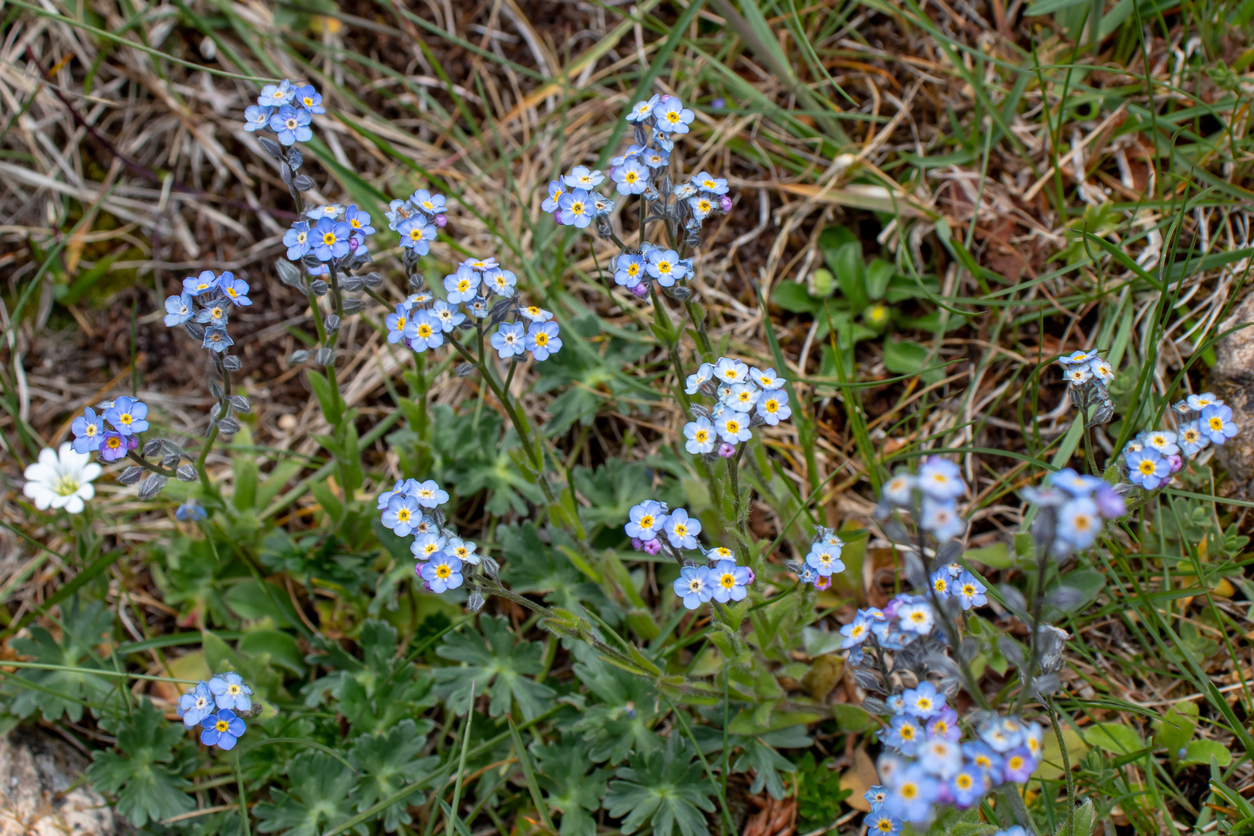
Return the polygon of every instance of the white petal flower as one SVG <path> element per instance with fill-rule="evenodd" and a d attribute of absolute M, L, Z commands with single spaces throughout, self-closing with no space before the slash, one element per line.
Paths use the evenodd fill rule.
<path fill-rule="evenodd" d="M 79 453 L 74 451 L 71 443 L 65 442 L 55 452 L 49 447 L 41 451 L 37 462 L 27 467 L 24 474 L 27 481 L 23 491 L 25 495 L 34 501 L 36 507 L 41 510 L 64 508 L 68 513 L 77 514 L 83 512 L 85 501 L 94 498 L 94 487 L 91 483 L 101 474 L 101 465 L 91 461 L 90 453 Z"/>

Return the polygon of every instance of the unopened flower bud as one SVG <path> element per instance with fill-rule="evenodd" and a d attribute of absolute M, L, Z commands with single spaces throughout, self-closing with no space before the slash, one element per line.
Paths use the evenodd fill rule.
<path fill-rule="evenodd" d="M 1179 471 L 1183 466 L 1183 460 L 1181 456 L 1177 454 L 1171 454 L 1166 457 L 1170 467 L 1170 472 L 1173 474 Z"/>
<path fill-rule="evenodd" d="M 447 219 L 446 215 L 442 214 L 437 214 L 434 219 L 435 225 L 439 228 L 444 228 L 447 224 Z"/>
<path fill-rule="evenodd" d="M 640 283 L 631 288 L 631 292 L 639 298 L 645 298 L 648 294 L 648 285 L 644 282 L 640 282 Z"/>
<path fill-rule="evenodd" d="M 633 537 L 631 540 L 631 544 L 634 550 L 638 551 L 642 550 L 645 542 L 637 537 Z"/>
<path fill-rule="evenodd" d="M 732 208 L 733 202 L 730 196 L 726 195 L 721 195 L 719 201 L 720 209 L 725 213 L 729 212 Z"/>
<path fill-rule="evenodd" d="M 662 545 L 660 539 L 656 538 L 644 543 L 642 550 L 652 556 L 657 554 L 661 551 Z"/>

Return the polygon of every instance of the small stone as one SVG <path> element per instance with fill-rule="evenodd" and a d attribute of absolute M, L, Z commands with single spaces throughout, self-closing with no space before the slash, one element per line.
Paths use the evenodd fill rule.
<path fill-rule="evenodd" d="M 1249 295 L 1217 329 L 1220 334 L 1235 328 L 1241 328 L 1219 340 L 1215 346 L 1216 363 L 1211 371 L 1210 389 L 1234 411 L 1233 420 L 1240 429 L 1240 433 L 1223 445 L 1216 448 L 1215 456 L 1220 465 L 1227 470 L 1236 492 L 1246 496 L 1254 490 L 1254 295 Z"/>
<path fill-rule="evenodd" d="M 32 731 L 18 729 L 0 738 L 0 836 L 63 836 L 67 834 L 91 834 L 95 836 L 111 836 L 119 832 L 119 823 L 104 797 L 89 784 L 75 786 L 89 765 L 89 760 L 63 740 Z"/>

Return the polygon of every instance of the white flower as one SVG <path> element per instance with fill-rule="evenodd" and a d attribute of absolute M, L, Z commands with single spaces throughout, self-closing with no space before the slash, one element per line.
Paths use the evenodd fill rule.
<path fill-rule="evenodd" d="M 84 510 L 84 501 L 94 498 L 94 488 L 91 482 L 99 476 L 102 470 L 100 465 L 91 461 L 90 453 L 78 453 L 73 450 L 71 443 L 65 442 L 56 453 L 50 447 L 41 450 L 37 463 L 29 465 L 23 473 L 27 481 L 23 493 L 33 500 L 37 508 L 41 510 L 64 508 L 68 513 L 77 514 Z"/>

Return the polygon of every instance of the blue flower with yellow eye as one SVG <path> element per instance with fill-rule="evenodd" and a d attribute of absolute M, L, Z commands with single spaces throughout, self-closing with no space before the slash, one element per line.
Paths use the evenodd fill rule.
<path fill-rule="evenodd" d="M 407 339 L 409 347 L 417 353 L 423 353 L 429 348 L 435 348 L 441 346 L 444 340 L 442 325 L 439 320 L 433 317 L 426 311 L 413 311 L 411 321 L 406 327 L 404 335 Z"/>
<path fill-rule="evenodd" d="M 178 296 L 169 296 L 165 301 L 165 311 L 164 324 L 168 327 L 173 327 L 191 320 L 193 314 L 192 305 L 192 298 L 189 293 L 185 292 Z"/>
<path fill-rule="evenodd" d="M 410 249 L 419 255 L 427 255 L 430 250 L 430 242 L 437 238 L 438 228 L 433 224 L 429 223 L 422 217 L 417 214 L 397 224 L 397 231 L 400 236 L 400 247 Z"/>
<path fill-rule="evenodd" d="M 561 196 L 558 203 L 560 211 L 558 220 L 565 225 L 571 225 L 581 229 L 585 228 L 590 225 L 594 211 L 594 201 L 587 191 L 583 189 L 577 188 Z"/>
<path fill-rule="evenodd" d="M 89 453 L 100 449 L 105 433 L 105 417 L 96 413 L 91 407 L 84 409 L 84 414 L 73 421 L 71 428 L 75 436 L 72 446 L 77 453 Z"/>
<path fill-rule="evenodd" d="M 491 336 L 490 341 L 492 348 L 496 350 L 501 360 L 508 360 L 525 354 L 527 349 L 526 329 L 523 323 L 507 323 L 501 323 L 496 333 Z"/>
<path fill-rule="evenodd" d="M 567 190 L 564 183 L 557 180 L 552 180 L 548 186 L 548 195 L 542 203 L 542 210 L 548 213 L 558 212 L 560 209 L 560 201 Z"/>
<path fill-rule="evenodd" d="M 479 273 L 469 267 L 463 265 L 458 267 L 454 273 L 446 276 L 444 280 L 444 286 L 447 292 L 447 301 L 451 304 L 457 304 L 470 301 L 476 297 L 481 280 Z"/>
<path fill-rule="evenodd" d="M 728 184 L 726 179 L 716 178 L 708 172 L 704 170 L 691 176 L 691 183 L 700 190 L 707 193 L 720 196 L 728 193 Z"/>
<path fill-rule="evenodd" d="M 310 127 L 312 116 L 308 110 L 298 109 L 283 104 L 270 118 L 270 127 L 276 134 L 276 138 L 282 145 L 289 146 L 297 142 L 308 142 L 312 137 L 312 131 Z"/>
<path fill-rule="evenodd" d="M 226 271 L 220 278 L 219 289 L 235 306 L 248 306 L 252 304 L 252 300 L 248 298 L 249 286 L 244 280 L 234 278 L 232 273 Z"/>
<path fill-rule="evenodd" d="M 622 195 L 637 195 L 646 191 L 649 186 L 650 171 L 647 167 L 635 159 L 629 159 L 614 169 L 613 178 L 616 184 L 616 191 Z"/>
<path fill-rule="evenodd" d="M 629 289 L 637 287 L 646 273 L 645 260 L 639 255 L 628 253 L 623 253 L 616 257 L 614 279 L 617 284 Z"/>
<path fill-rule="evenodd" d="M 268 129 L 272 112 L 272 108 L 255 105 L 246 107 L 244 129 L 248 132 L 252 132 Z"/>
<path fill-rule="evenodd" d="M 312 232 L 314 254 L 320 261 L 324 262 L 345 257 L 350 251 L 349 241 L 352 236 L 352 229 L 347 223 L 335 221 L 326 217 L 321 217 L 317 222 Z"/>
<path fill-rule="evenodd" d="M 405 332 L 409 322 L 409 309 L 407 304 L 403 303 L 397 305 L 394 313 L 387 316 L 385 320 L 388 342 L 394 344 L 398 343 L 405 338 Z"/>
<path fill-rule="evenodd" d="M 257 99 L 257 104 L 262 106 L 275 107 L 288 104 L 293 100 L 296 91 L 290 79 L 285 79 L 277 85 L 265 85 Z"/>
<path fill-rule="evenodd" d="M 292 261 L 298 261 L 313 247 L 310 237 L 310 224 L 305 221 L 297 221 L 284 233 L 283 244 L 288 247 L 287 252 L 287 258 Z"/>
<path fill-rule="evenodd" d="M 683 134 L 689 132 L 689 125 L 696 119 L 693 111 L 684 107 L 682 101 L 673 96 L 668 96 L 654 107 L 652 113 L 656 120 L 658 131 Z"/>
<path fill-rule="evenodd" d="M 326 112 L 322 104 L 322 96 L 310 85 L 304 85 L 296 90 L 293 99 L 293 103 L 297 106 L 306 110 L 313 114 L 322 114 Z"/>
<path fill-rule="evenodd" d="M 183 286 L 184 292 L 193 297 L 197 297 L 203 294 L 217 290 L 219 283 L 219 279 L 212 271 L 206 270 L 200 273 L 197 277 L 188 277 L 183 280 Z"/>
<path fill-rule="evenodd" d="M 201 722 L 202 727 L 201 742 L 207 746 L 217 746 L 224 750 L 229 750 L 235 747 L 237 740 L 246 732 L 246 724 L 232 710 L 224 709 L 205 717 Z"/>
<path fill-rule="evenodd" d="M 558 323 L 551 321 L 533 323 L 527 328 L 526 347 L 532 354 L 537 361 L 547 360 L 549 356 L 561 350 L 563 344 L 559 334 L 559 328 Z"/>
<path fill-rule="evenodd" d="M 115 430 L 124 436 L 128 436 L 146 431 L 150 427 L 146 417 L 148 410 L 147 405 L 141 401 L 128 397 L 120 397 L 113 402 L 113 406 L 105 411 L 104 417 Z"/>
<path fill-rule="evenodd" d="M 371 235 L 375 233 L 375 228 L 371 225 L 371 216 L 367 213 L 361 210 L 355 205 L 350 205 L 346 211 L 345 217 L 345 221 L 355 232 L 359 232 L 365 235 Z"/>

